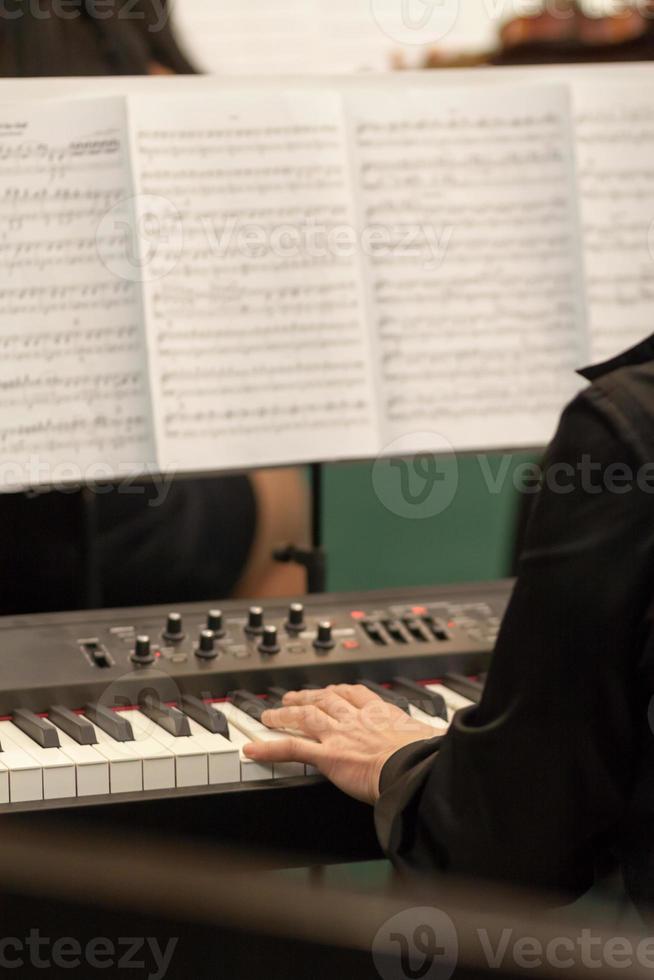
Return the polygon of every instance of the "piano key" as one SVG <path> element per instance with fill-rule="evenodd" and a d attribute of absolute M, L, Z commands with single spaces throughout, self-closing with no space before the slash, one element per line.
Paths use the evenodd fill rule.
<path fill-rule="evenodd" d="M 230 742 L 239 751 L 240 775 L 240 782 L 249 782 L 265 780 L 272 780 L 274 776 L 272 765 L 259 762 L 250 759 L 243 754 L 243 747 L 253 740 L 243 734 L 240 730 L 230 723 Z"/>
<path fill-rule="evenodd" d="M 42 748 L 59 748 L 59 740 L 57 731 L 52 724 L 31 711 L 19 707 L 12 714 L 12 720 L 15 726 L 29 737 Z"/>
<path fill-rule="evenodd" d="M 97 740 L 95 731 L 91 723 L 66 707 L 59 705 L 54 705 L 48 711 L 48 719 L 58 728 L 59 732 L 64 732 L 77 743 L 81 745 L 94 745 Z"/>
<path fill-rule="evenodd" d="M 139 792 L 143 790 L 143 768 L 141 760 L 125 752 L 125 745 L 130 743 L 117 742 L 99 728 L 96 730 L 97 742 L 95 749 L 107 760 L 109 767 L 109 790 L 111 794 L 117 794 L 129 792 Z"/>
<path fill-rule="evenodd" d="M 475 703 L 479 703 L 483 692 L 483 684 L 478 681 L 456 673 L 448 673 L 443 678 L 443 682 L 448 688 Z"/>
<path fill-rule="evenodd" d="M 88 744 L 81 744 L 62 729 L 59 729 L 59 735 L 61 750 L 71 761 L 75 765 L 76 773 L 77 797 L 83 797 L 110 794 L 109 768 L 108 760 L 93 746 Z"/>
<path fill-rule="evenodd" d="M 191 695 L 182 695 L 180 706 L 185 715 L 210 733 L 228 738 L 228 728 L 227 719 L 220 711 L 212 709 L 211 705 Z"/>
<path fill-rule="evenodd" d="M 392 704 L 399 708 L 406 713 L 409 713 L 409 703 L 407 698 L 369 679 L 363 679 L 359 682 L 388 703 Z"/>
<path fill-rule="evenodd" d="M 62 753 L 59 748 L 43 748 L 24 732 L 9 721 L 0 721 L 0 743 L 8 749 L 13 746 L 26 752 L 41 767 L 43 782 L 43 796 L 44 800 L 76 797 L 76 787 L 75 768 L 70 759 Z"/>
<path fill-rule="evenodd" d="M 8 742 L 0 752 L 0 764 L 8 775 L 9 801 L 15 803 L 43 800 L 43 777 L 41 767 L 26 753 Z M 3 784 L 2 794 L 4 803 L 4 788 Z"/>
<path fill-rule="evenodd" d="M 266 728 L 262 723 L 231 703 L 224 703 L 223 710 L 232 728 L 237 728 L 246 736 L 249 741 L 276 741 L 283 740 L 288 737 L 284 733 Z M 273 763 L 273 778 L 288 778 L 305 775 L 305 767 L 301 762 Z"/>
<path fill-rule="evenodd" d="M 282 687 L 274 686 L 267 689 L 268 699 L 268 707 L 276 707 L 281 706 L 284 696 L 287 692 L 288 689 Z"/>
<path fill-rule="evenodd" d="M 118 712 L 104 706 L 98 703 L 90 703 L 85 706 L 84 712 L 84 716 L 114 740 L 120 742 L 125 742 L 132 741 L 134 737 L 130 727 L 125 718 Z"/>
<path fill-rule="evenodd" d="M 393 678 L 393 689 L 405 696 L 413 707 L 432 717 L 447 720 L 447 708 L 442 694 L 429 690 L 424 686 L 410 679 L 398 676 Z"/>
<path fill-rule="evenodd" d="M 177 787 L 188 787 L 208 785 L 208 754 L 203 742 L 190 734 L 188 719 L 184 718 L 189 736 L 176 736 L 139 710 L 128 711 L 129 720 L 135 733 L 137 746 L 141 735 L 145 738 L 152 738 L 173 755 L 175 762 L 175 783 Z"/>
<path fill-rule="evenodd" d="M 248 691 L 240 689 L 230 692 L 230 697 L 233 704 L 240 710 L 255 720 L 259 722 L 264 711 L 268 710 L 270 706 L 264 701 L 260 699 L 255 695 Z"/>
<path fill-rule="evenodd" d="M 205 746 L 208 754 L 208 765 L 209 785 L 215 785 L 236 782 L 240 782 L 240 770 L 239 749 L 226 737 L 219 733 L 212 733 L 190 718 L 189 723 L 192 735 L 200 739 Z M 229 734 L 229 728 L 226 718 L 221 714 L 226 728 Z"/>
<path fill-rule="evenodd" d="M 437 718 L 427 714 L 421 709 L 410 703 L 409 710 L 410 716 L 414 719 L 434 729 L 434 736 L 441 734 L 445 734 L 449 726 L 448 722 L 439 717 Z"/>
<path fill-rule="evenodd" d="M 0 763 L 0 804 L 9 803 L 10 799 L 9 772 L 7 768 L 4 764 Z"/>
<path fill-rule="evenodd" d="M 175 789 L 175 759 L 171 751 L 153 738 L 140 731 L 134 732 L 131 725 L 129 725 L 134 737 L 132 741 L 120 742 L 112 739 L 112 736 L 105 733 L 106 738 L 112 740 L 116 749 L 122 751 L 124 758 L 133 759 L 140 763 L 142 772 L 142 790 Z M 131 710 L 126 716 L 131 717 Z"/>
<path fill-rule="evenodd" d="M 427 685 L 428 690 L 441 694 L 446 704 L 448 711 L 448 721 L 450 722 L 456 712 L 464 708 L 471 707 L 473 702 L 454 691 L 441 684 Z"/>
<path fill-rule="evenodd" d="M 145 699 L 143 703 L 139 705 L 140 713 L 155 723 L 174 737 L 188 737 L 190 734 L 188 720 L 185 715 L 176 708 L 159 703 L 153 703 Z M 134 717 L 130 714 L 130 718 Z"/>

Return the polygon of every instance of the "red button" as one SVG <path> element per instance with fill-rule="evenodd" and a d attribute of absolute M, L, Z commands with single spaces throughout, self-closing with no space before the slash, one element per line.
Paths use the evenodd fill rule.
<path fill-rule="evenodd" d="M 427 611 L 426 607 L 422 606 L 412 606 L 412 614 L 420 616 L 426 615 Z"/>
<path fill-rule="evenodd" d="M 358 641 L 354 640 L 344 640 L 342 643 L 343 648 L 350 650 L 358 649 L 360 645 Z"/>
<path fill-rule="evenodd" d="M 355 610 L 351 612 L 351 617 L 356 620 L 360 620 L 364 619 L 366 615 L 364 611 L 359 610 Z"/>

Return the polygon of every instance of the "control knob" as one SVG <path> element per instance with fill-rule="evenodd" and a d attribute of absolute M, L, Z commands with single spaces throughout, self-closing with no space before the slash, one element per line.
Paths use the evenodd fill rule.
<path fill-rule="evenodd" d="M 332 626 L 331 622 L 327 621 L 323 621 L 318 624 L 318 627 L 316 637 L 313 644 L 316 649 L 325 651 L 333 648 L 334 644 Z"/>
<path fill-rule="evenodd" d="M 277 628 L 274 626 L 266 626 L 263 631 L 261 642 L 259 645 L 259 652 L 266 654 L 273 655 L 278 653 L 280 649 L 278 639 Z"/>
<path fill-rule="evenodd" d="M 288 615 L 285 627 L 289 633 L 299 633 L 303 632 L 305 628 L 304 607 L 301 603 L 292 603 L 289 607 Z"/>
<path fill-rule="evenodd" d="M 217 609 L 213 609 L 208 612 L 206 629 L 214 633 L 215 637 L 221 637 L 225 634 L 223 615 L 222 611 Z"/>
<path fill-rule="evenodd" d="M 201 659 L 209 660 L 217 657 L 217 651 L 215 647 L 215 635 L 213 631 L 206 629 L 200 632 L 198 644 L 195 651 L 196 656 Z"/>
<path fill-rule="evenodd" d="M 172 643 L 179 642 L 184 639 L 182 615 L 176 612 L 172 612 L 168 615 L 165 629 L 163 633 L 164 639 Z"/>
<path fill-rule="evenodd" d="M 131 659 L 135 664 L 144 665 L 148 665 L 152 663 L 155 658 L 151 648 L 150 638 L 146 635 L 140 635 L 136 638 L 134 650 L 131 655 Z"/>
<path fill-rule="evenodd" d="M 258 606 L 252 606 L 249 610 L 247 623 L 245 627 L 245 632 L 251 635 L 261 635 L 264 631 L 264 616 L 263 609 Z"/>

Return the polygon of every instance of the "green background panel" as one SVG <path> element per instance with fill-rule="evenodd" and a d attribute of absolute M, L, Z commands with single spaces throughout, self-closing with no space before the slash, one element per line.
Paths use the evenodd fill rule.
<path fill-rule="evenodd" d="M 401 510 L 400 471 L 386 463 L 377 465 L 375 487 L 373 483 L 373 464 L 341 464 L 324 467 L 324 530 L 328 561 L 328 589 L 337 591 L 485 580 L 502 577 L 510 571 L 518 497 L 513 480 L 516 467 L 534 461 L 534 454 L 514 453 L 506 457 L 470 455 L 437 460 L 438 470 L 448 487 L 458 472 L 458 485 L 451 504 L 441 513 L 418 520 L 393 512 L 398 496 Z M 410 490 L 416 493 L 426 484 L 414 473 Z M 487 477 L 488 471 L 497 478 L 501 486 L 492 487 Z M 412 512 L 423 513 L 417 504 Z M 442 484 L 434 484 L 437 494 Z"/>

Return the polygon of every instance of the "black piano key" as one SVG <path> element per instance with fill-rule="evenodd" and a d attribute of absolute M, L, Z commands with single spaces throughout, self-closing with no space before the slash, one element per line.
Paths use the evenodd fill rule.
<path fill-rule="evenodd" d="M 112 710 L 98 703 L 88 703 L 85 708 L 85 715 L 104 732 L 118 742 L 135 741 L 132 727 L 128 720 L 120 713 Z"/>
<path fill-rule="evenodd" d="M 431 717 L 448 720 L 446 704 L 441 694 L 431 691 L 414 681 L 404 677 L 394 677 L 392 681 L 393 688 L 397 693 L 406 697 L 410 704 L 424 712 Z"/>
<path fill-rule="evenodd" d="M 47 721 L 27 709 L 18 708 L 12 714 L 12 721 L 16 726 L 43 748 L 60 748 L 60 743 L 58 733 L 55 727 Z"/>
<path fill-rule="evenodd" d="M 269 710 L 269 705 L 250 692 L 242 689 L 230 692 L 230 698 L 235 706 L 255 720 L 263 723 L 261 717 L 264 711 Z"/>
<path fill-rule="evenodd" d="M 283 698 L 288 689 L 280 687 L 274 686 L 268 688 L 267 691 L 270 707 L 278 707 L 282 705 Z"/>
<path fill-rule="evenodd" d="M 97 744 L 97 738 L 95 730 L 88 720 L 79 716 L 65 706 L 55 705 L 49 708 L 48 715 L 50 720 L 79 744 L 84 745 L 90 745 Z"/>
<path fill-rule="evenodd" d="M 388 703 L 392 704 L 399 708 L 409 715 L 409 703 L 406 697 L 395 693 L 395 692 L 382 686 L 375 682 L 367 679 L 361 679 L 360 683 L 376 694 Z"/>
<path fill-rule="evenodd" d="M 442 679 L 444 686 L 475 703 L 479 703 L 483 692 L 483 685 L 481 682 L 456 673 L 450 673 L 445 675 Z"/>
<path fill-rule="evenodd" d="M 176 708 L 145 698 L 139 704 L 140 712 L 170 734 L 176 737 L 190 737 L 191 733 L 188 718 Z"/>
<path fill-rule="evenodd" d="M 223 713 L 216 710 L 210 705 L 200 699 L 190 695 L 183 695 L 180 702 L 181 710 L 201 726 L 213 734 L 217 734 L 229 739 L 229 729 L 227 720 Z"/>

